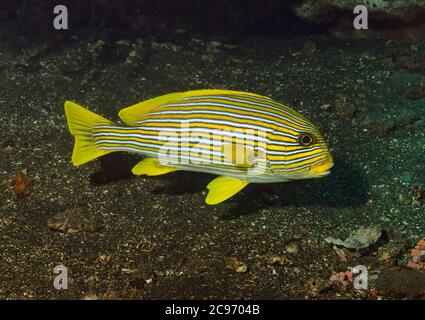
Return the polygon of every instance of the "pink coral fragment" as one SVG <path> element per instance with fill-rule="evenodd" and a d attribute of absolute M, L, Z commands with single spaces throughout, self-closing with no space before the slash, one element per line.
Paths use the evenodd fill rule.
<path fill-rule="evenodd" d="M 344 288 L 353 281 L 353 274 L 351 271 L 347 271 L 345 272 L 335 273 L 331 275 L 330 279 L 329 279 L 331 283 L 340 285 L 344 287 Z"/>
<path fill-rule="evenodd" d="M 407 267 L 419 270 L 425 270 L 425 240 L 421 239 L 417 244 L 414 249 L 411 250 L 411 260 L 408 262 Z"/>

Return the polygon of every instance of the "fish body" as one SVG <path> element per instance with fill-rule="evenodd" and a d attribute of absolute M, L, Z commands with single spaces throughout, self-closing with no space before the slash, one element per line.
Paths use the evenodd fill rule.
<path fill-rule="evenodd" d="M 132 171 L 135 175 L 160 175 L 179 170 L 203 172 L 220 175 L 208 185 L 209 193 L 206 199 L 207 204 L 220 203 L 238 192 L 249 183 L 267 183 L 326 176 L 333 165 L 332 157 L 320 132 L 309 120 L 290 108 L 270 98 L 253 93 L 225 90 L 206 89 L 174 93 L 151 99 L 123 109 L 118 114 L 126 125 L 118 125 L 70 101 L 65 101 L 65 110 L 70 130 L 76 139 L 72 160 L 73 164 L 77 166 L 110 152 L 123 151 L 142 154 L 147 157 L 137 164 Z"/>

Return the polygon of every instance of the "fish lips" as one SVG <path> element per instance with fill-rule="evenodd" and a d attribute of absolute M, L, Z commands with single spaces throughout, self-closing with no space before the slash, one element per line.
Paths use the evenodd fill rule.
<path fill-rule="evenodd" d="M 331 171 L 330 170 L 334 165 L 333 161 L 331 159 L 327 159 L 327 160 L 311 166 L 309 174 L 319 177 L 323 177 L 329 175 Z"/>

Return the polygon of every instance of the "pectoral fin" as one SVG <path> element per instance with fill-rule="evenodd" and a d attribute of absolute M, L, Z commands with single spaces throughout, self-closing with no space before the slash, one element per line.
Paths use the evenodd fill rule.
<path fill-rule="evenodd" d="M 166 174 L 178 170 L 177 168 L 162 165 L 157 159 L 153 158 L 147 158 L 142 160 L 133 167 L 132 172 L 133 174 L 138 175 L 143 175 L 154 176 Z"/>
<path fill-rule="evenodd" d="M 247 167 L 247 168 L 252 166 L 252 162 L 254 158 L 254 149 L 245 145 L 238 143 L 227 143 L 222 146 L 222 151 L 224 155 L 225 160 L 241 167 Z"/>
<path fill-rule="evenodd" d="M 220 176 L 209 183 L 207 187 L 210 190 L 206 198 L 205 202 L 210 205 L 214 205 L 220 203 L 236 194 L 241 190 L 247 185 L 249 184 L 249 180 L 243 180 L 231 177 Z"/>

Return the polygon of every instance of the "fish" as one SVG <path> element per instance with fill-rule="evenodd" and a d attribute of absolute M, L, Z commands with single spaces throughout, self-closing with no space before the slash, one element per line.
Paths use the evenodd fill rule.
<path fill-rule="evenodd" d="M 206 204 L 215 205 L 229 199 L 251 183 L 272 183 L 303 179 L 326 177 L 334 164 L 327 144 L 316 126 L 309 120 L 291 108 L 271 98 L 255 93 L 218 89 L 201 89 L 167 94 L 146 100 L 122 109 L 118 114 L 123 124 L 111 121 L 69 100 L 65 101 L 64 107 L 69 129 L 75 140 L 72 156 L 72 165 L 79 166 L 111 152 L 127 152 L 140 154 L 144 156 L 131 170 L 134 175 L 156 176 L 178 171 L 190 171 L 208 173 L 218 176 L 207 185 L 208 193 L 205 199 Z"/>

